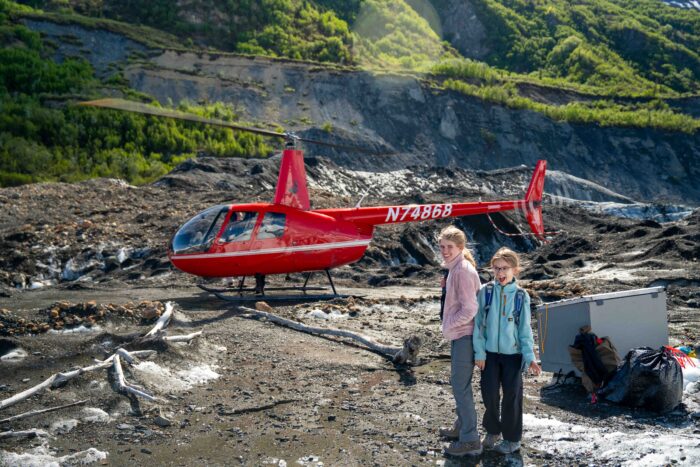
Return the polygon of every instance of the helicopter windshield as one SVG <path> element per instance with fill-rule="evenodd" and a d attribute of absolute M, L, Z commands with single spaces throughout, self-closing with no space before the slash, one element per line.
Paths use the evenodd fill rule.
<path fill-rule="evenodd" d="M 171 248 L 174 254 L 178 254 L 198 252 L 203 252 L 209 250 L 222 225 L 230 206 L 219 205 L 208 209 L 198 214 L 181 227 L 174 236 L 171 243 Z"/>

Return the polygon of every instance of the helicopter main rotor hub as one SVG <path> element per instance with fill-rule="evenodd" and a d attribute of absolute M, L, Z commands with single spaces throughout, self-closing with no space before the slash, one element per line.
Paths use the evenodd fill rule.
<path fill-rule="evenodd" d="M 298 141 L 300 140 L 300 137 L 293 132 L 284 132 L 285 144 L 285 149 L 296 149 Z"/>

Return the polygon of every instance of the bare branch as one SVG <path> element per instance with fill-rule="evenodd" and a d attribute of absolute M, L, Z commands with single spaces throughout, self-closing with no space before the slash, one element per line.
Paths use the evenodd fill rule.
<path fill-rule="evenodd" d="M 131 386 L 126 383 L 126 382 L 121 364 L 121 359 L 119 355 L 115 355 L 113 362 L 113 366 L 117 379 L 117 384 L 120 392 L 125 393 L 129 393 L 139 397 L 141 397 L 150 401 L 156 401 L 157 399 L 153 396 Z"/>
<path fill-rule="evenodd" d="M 145 336 L 146 337 L 154 335 L 166 327 L 170 320 L 172 316 L 173 310 L 173 302 L 167 302 L 165 306 L 166 308 L 164 312 L 158 320 L 155 325 Z"/>
<path fill-rule="evenodd" d="M 44 413 L 51 412 L 84 404 L 88 401 L 87 400 L 83 400 L 63 405 L 54 407 L 27 412 L 20 414 L 4 419 L 0 420 L 0 424 L 7 423 L 26 418 Z"/>
<path fill-rule="evenodd" d="M 299 401 L 296 399 L 283 399 L 265 405 L 245 408 L 229 410 L 221 410 L 217 413 L 220 415 L 236 415 L 255 412 L 266 410 L 276 407 L 276 406 L 290 403 Z"/>
<path fill-rule="evenodd" d="M 66 383 L 67 381 L 87 372 L 107 368 L 111 366 L 114 359 L 117 354 L 114 354 L 103 361 L 98 361 L 96 364 L 70 371 L 57 373 L 51 376 L 41 383 L 0 402 L 0 410 L 15 404 L 26 399 L 39 392 L 49 387 L 54 388 L 59 387 Z M 154 351 L 147 350 L 145 351 L 135 351 L 128 353 L 133 357 L 137 357 L 151 355 Z"/>
<path fill-rule="evenodd" d="M 421 341 L 419 337 L 413 336 L 405 340 L 403 348 L 389 346 L 377 343 L 370 338 L 360 334 L 345 330 L 330 328 L 324 328 L 308 326 L 302 323 L 286 319 L 265 311 L 257 310 L 246 307 L 239 307 L 244 311 L 266 319 L 274 323 L 300 331 L 311 334 L 350 338 L 362 344 L 371 350 L 381 354 L 390 359 L 395 363 L 404 363 L 410 360 L 415 360 L 421 345 Z"/>
<path fill-rule="evenodd" d="M 29 430 L 17 431 L 0 432 L 0 440 L 4 439 L 17 438 L 24 438 L 47 437 L 48 433 L 42 430 L 34 429 Z"/>
<path fill-rule="evenodd" d="M 202 331 L 198 331 L 186 335 L 170 336 L 163 336 L 163 340 L 170 342 L 188 342 L 195 338 L 200 336 L 202 335 Z"/>

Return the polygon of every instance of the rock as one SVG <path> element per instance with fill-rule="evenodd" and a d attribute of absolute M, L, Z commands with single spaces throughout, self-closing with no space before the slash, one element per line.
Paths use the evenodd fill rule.
<path fill-rule="evenodd" d="M 274 313 L 274 310 L 270 305 L 263 301 L 260 301 L 255 303 L 255 309 L 259 311 L 262 311 L 270 313 Z"/>
<path fill-rule="evenodd" d="M 152 454 L 152 451 L 150 449 L 146 448 L 141 448 L 140 452 L 141 451 L 143 453 L 150 455 Z"/>
<path fill-rule="evenodd" d="M 151 320 L 156 318 L 161 314 L 159 314 L 157 309 L 153 308 L 142 308 L 140 311 L 140 317 L 146 320 Z"/>
<path fill-rule="evenodd" d="M 27 279 L 25 275 L 21 273 L 16 273 L 12 275 L 11 281 L 13 286 L 17 288 L 25 288 L 27 284 Z"/>
<path fill-rule="evenodd" d="M 120 423 L 122 424 L 118 424 L 116 428 L 119 430 L 134 430 L 135 428 L 135 426 L 130 424 L 124 423 Z"/>
<path fill-rule="evenodd" d="M 161 427 L 167 427 L 171 425 L 171 421 L 163 416 L 159 415 L 154 418 L 154 423 L 157 425 Z"/>

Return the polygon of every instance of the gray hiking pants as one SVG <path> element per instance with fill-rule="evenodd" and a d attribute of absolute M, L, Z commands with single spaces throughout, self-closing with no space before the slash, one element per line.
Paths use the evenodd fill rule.
<path fill-rule="evenodd" d="M 451 383 L 454 397 L 456 402 L 457 419 L 457 424 L 460 428 L 459 441 L 464 442 L 479 441 L 479 435 L 477 427 L 477 416 L 473 399 L 472 382 L 472 376 L 474 365 L 474 357 L 472 343 L 472 335 L 467 335 L 451 342 Z"/>

